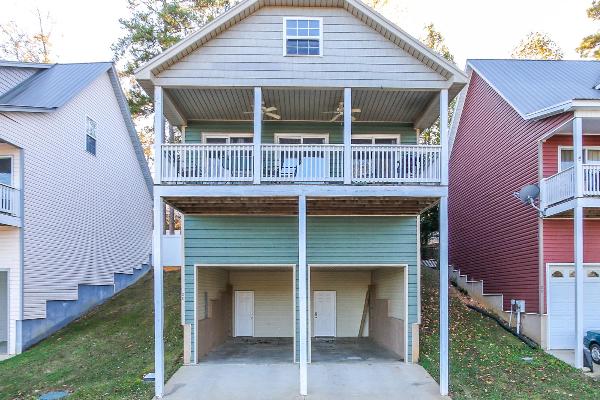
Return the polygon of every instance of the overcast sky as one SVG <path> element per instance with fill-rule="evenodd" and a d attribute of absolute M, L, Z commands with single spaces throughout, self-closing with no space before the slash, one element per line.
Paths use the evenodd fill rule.
<path fill-rule="evenodd" d="M 584 36 L 597 30 L 600 26 L 587 18 L 585 10 L 591 4 L 591 0 L 506 0 L 493 2 L 472 0 L 391 0 L 381 12 L 410 34 L 418 38 L 422 36 L 425 24 L 432 22 L 443 35 L 459 66 L 463 67 L 467 58 L 509 58 L 511 51 L 526 34 L 532 31 L 548 32 L 565 52 L 565 57 L 571 59 L 578 58 L 575 49 Z M 36 21 L 32 13 L 38 7 L 44 12 L 50 12 L 52 23 L 52 37 L 54 57 L 59 62 L 74 62 L 101 61 L 113 59 L 110 45 L 121 35 L 118 19 L 127 16 L 126 0 L 2 0 L 1 24 L 14 19 L 23 28 L 35 29 Z"/>

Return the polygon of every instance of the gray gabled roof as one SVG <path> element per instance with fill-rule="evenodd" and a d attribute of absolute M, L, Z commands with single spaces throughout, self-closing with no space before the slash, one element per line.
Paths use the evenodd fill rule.
<path fill-rule="evenodd" d="M 0 97 L 0 111 L 39 111 L 43 112 L 52 111 L 62 106 L 98 77 L 102 73 L 106 73 L 113 65 L 109 62 L 102 62 L 98 63 L 64 64 L 55 64 L 48 68 L 41 70 Z"/>
<path fill-rule="evenodd" d="M 467 68 L 473 70 L 484 79 L 525 119 L 542 117 L 564 111 L 563 106 L 568 104 L 574 100 L 600 100 L 600 90 L 594 89 L 600 82 L 600 61 L 570 60 L 526 60 L 500 59 L 498 60 L 467 60 Z"/>

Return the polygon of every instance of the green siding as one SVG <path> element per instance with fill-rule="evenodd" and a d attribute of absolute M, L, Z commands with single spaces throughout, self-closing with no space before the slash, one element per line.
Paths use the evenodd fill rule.
<path fill-rule="evenodd" d="M 185 286 L 186 290 L 185 305 L 186 323 L 192 324 L 192 336 L 195 330 L 193 295 L 194 291 L 193 264 L 298 264 L 297 217 L 262 217 L 200 216 L 186 215 L 185 220 Z M 417 323 L 417 217 L 309 217 L 307 221 L 307 260 L 309 264 L 363 264 L 392 263 L 409 265 L 409 324 Z M 412 354 L 411 343 L 411 329 L 407 339 L 409 344 L 409 360 Z M 298 333 L 299 323 L 295 325 Z M 191 351 L 195 351 L 194 343 Z"/>
<path fill-rule="evenodd" d="M 263 124 L 262 139 L 262 143 L 274 143 L 274 137 L 275 133 L 325 133 L 329 134 L 329 143 L 334 144 L 339 144 L 343 143 L 343 127 L 341 123 L 315 122 L 265 121 Z M 238 122 L 220 121 L 214 122 L 194 121 L 190 121 L 186 131 L 186 142 L 191 143 L 196 143 L 201 142 L 201 133 L 218 133 L 222 132 L 235 133 L 252 133 L 253 129 L 253 122 Z M 417 137 L 416 133 L 410 124 L 392 123 L 363 123 L 357 122 L 352 125 L 353 134 L 381 134 L 386 133 L 401 134 L 401 144 L 417 144 Z"/>

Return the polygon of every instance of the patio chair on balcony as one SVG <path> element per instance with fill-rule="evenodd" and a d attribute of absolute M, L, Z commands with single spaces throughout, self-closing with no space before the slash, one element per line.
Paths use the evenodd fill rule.
<path fill-rule="evenodd" d="M 299 157 L 289 157 L 285 158 L 282 158 L 281 166 L 279 172 L 279 177 L 284 178 L 292 178 L 296 177 L 301 161 Z"/>

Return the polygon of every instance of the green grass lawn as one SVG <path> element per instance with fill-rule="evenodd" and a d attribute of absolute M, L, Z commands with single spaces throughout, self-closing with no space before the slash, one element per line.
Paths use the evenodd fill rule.
<path fill-rule="evenodd" d="M 41 394 L 51 390 L 68 390 L 73 393 L 68 399 L 139 399 L 148 400 L 153 397 L 153 384 L 141 382 L 143 375 L 154 370 L 153 299 L 153 282 L 151 272 L 134 285 L 47 339 L 20 355 L 0 363 L 0 399 L 37 399 Z M 180 320 L 180 272 L 165 273 L 165 301 L 166 305 L 165 338 L 166 343 L 165 354 L 167 376 L 172 375 L 181 363 L 183 347 Z"/>
<path fill-rule="evenodd" d="M 466 307 L 451 288 L 450 315 L 450 391 L 453 399 L 532 399 L 600 399 L 600 383 L 585 376 L 573 368 L 538 349 L 531 349 L 512 335 L 501 328 L 493 321 Z M 439 308 L 439 277 L 438 272 L 423 267 L 422 282 L 423 286 L 422 299 L 421 358 L 420 362 L 429 373 L 437 380 L 439 376 Z M 524 361 L 523 357 L 532 357 L 534 361 L 528 362 Z"/>

